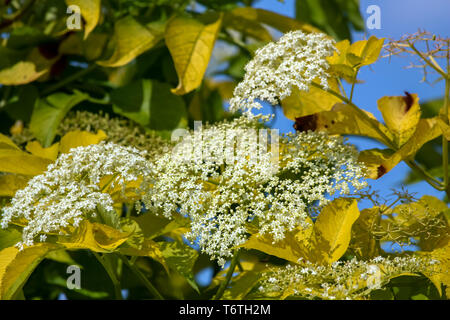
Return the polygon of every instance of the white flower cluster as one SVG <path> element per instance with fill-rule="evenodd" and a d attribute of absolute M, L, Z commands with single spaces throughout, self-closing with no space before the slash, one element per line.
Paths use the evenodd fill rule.
<path fill-rule="evenodd" d="M 17 245 L 22 248 L 24 244 L 30 247 L 34 242 L 36 237 L 40 234 L 40 241 L 45 241 L 47 233 L 63 234 L 71 227 L 77 227 L 82 220 L 97 217 L 98 206 L 107 212 L 114 212 L 113 201 L 110 195 L 104 192 L 107 188 L 113 188 L 119 186 L 123 192 L 127 183 L 143 179 L 139 192 L 145 192 L 149 185 L 146 177 L 152 177 L 149 162 L 142 156 L 142 152 L 134 148 L 121 146 L 111 143 L 74 148 L 68 153 L 60 155 L 56 162 L 48 166 L 46 172 L 31 179 L 26 187 L 16 193 L 9 206 L 3 209 L 1 224 L 2 228 L 8 227 L 9 223 L 16 221 L 26 221 L 23 230 L 23 241 Z M 106 183 L 103 191 L 100 187 L 100 183 Z"/>
<path fill-rule="evenodd" d="M 195 133 L 189 137 L 196 143 L 183 143 L 177 146 L 177 153 L 164 155 L 155 162 L 155 173 L 158 178 L 149 193 L 145 195 L 143 200 L 147 208 L 157 214 L 164 214 L 167 218 L 177 213 L 191 217 L 191 231 L 185 236 L 192 241 L 197 241 L 202 250 L 223 265 L 226 259 L 232 255 L 232 249 L 242 244 L 247 240 L 249 224 L 253 224 L 261 234 L 271 234 L 275 242 L 282 240 L 286 232 L 300 225 L 306 226 L 308 211 L 313 205 L 321 206 L 327 203 L 326 195 L 338 191 L 344 194 L 349 192 L 351 187 L 359 189 L 366 185 L 361 181 L 363 174 L 362 169 L 357 163 L 357 154 L 354 148 L 343 143 L 341 138 L 330 137 L 323 133 L 308 132 L 279 138 L 279 148 L 275 152 L 267 150 L 268 141 L 256 142 L 255 122 L 243 117 L 236 120 L 205 128 L 202 132 L 201 141 L 196 141 Z M 193 153 L 194 157 L 188 158 L 176 155 Z M 232 152 L 228 149 L 230 145 L 235 147 Z M 279 157 L 279 161 L 273 160 Z"/>
<path fill-rule="evenodd" d="M 242 110 L 247 116 L 252 117 L 252 109 L 260 109 L 261 105 L 257 100 L 267 101 L 276 106 L 282 100 L 291 95 L 294 86 L 303 91 L 309 91 L 310 83 L 318 79 L 323 87 L 328 87 L 328 77 L 327 70 L 329 66 L 326 58 L 333 55 L 335 48 L 335 42 L 323 34 L 317 33 L 306 34 L 301 31 L 292 31 L 281 37 L 278 42 L 269 44 L 255 52 L 255 56 L 245 67 L 246 73 L 242 82 L 238 84 L 234 91 L 234 96 L 230 101 L 230 110 L 235 111 Z"/>
<path fill-rule="evenodd" d="M 317 298 L 334 300 L 355 299 L 360 299 L 368 297 L 373 290 L 380 289 L 390 281 L 393 277 L 408 273 L 418 274 L 423 272 L 438 261 L 426 259 L 421 257 L 407 256 L 403 257 L 385 258 L 380 256 L 368 261 L 364 261 L 355 259 L 343 262 L 336 262 L 329 266 L 323 266 L 317 265 L 307 262 L 300 265 L 289 265 L 263 273 L 259 288 L 259 293 L 272 298 L 279 297 L 296 296 L 311 299 Z"/>

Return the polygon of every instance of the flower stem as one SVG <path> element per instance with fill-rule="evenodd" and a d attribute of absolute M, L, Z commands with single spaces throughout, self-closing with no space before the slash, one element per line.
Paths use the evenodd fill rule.
<path fill-rule="evenodd" d="M 235 269 L 238 264 L 239 260 L 239 249 L 236 249 L 232 259 L 230 265 L 229 269 L 226 275 L 225 281 L 222 282 L 216 294 L 213 298 L 213 300 L 219 300 L 223 295 L 230 282 Z"/>
<path fill-rule="evenodd" d="M 62 80 L 49 87 L 42 92 L 42 96 L 46 96 L 55 91 L 56 91 L 70 83 L 87 74 L 94 70 L 98 66 L 94 63 L 85 68 Z"/>
<path fill-rule="evenodd" d="M 449 181 L 449 174 L 448 167 L 449 163 L 448 152 L 448 142 L 447 138 L 444 133 L 442 137 L 442 145 L 443 161 L 444 183 L 444 187 L 447 194 L 450 198 Z M 450 53 L 448 53 L 447 58 L 447 71 L 448 75 L 445 81 L 446 84 L 445 87 L 444 103 L 443 108 L 444 108 L 445 124 L 449 125 L 449 112 L 450 86 Z"/>
<path fill-rule="evenodd" d="M 115 298 L 118 300 L 123 300 L 122 294 L 121 291 L 120 282 L 117 278 L 115 273 L 111 265 L 101 256 L 97 253 L 92 251 L 94 255 L 96 258 L 104 268 L 105 269 L 113 284 L 115 294 Z"/>
<path fill-rule="evenodd" d="M 119 257 L 142 282 L 148 290 L 156 299 L 160 300 L 164 300 L 164 298 L 154 286 L 147 278 L 139 269 L 135 264 L 131 264 L 129 260 L 124 256 L 120 254 L 119 253 Z"/>

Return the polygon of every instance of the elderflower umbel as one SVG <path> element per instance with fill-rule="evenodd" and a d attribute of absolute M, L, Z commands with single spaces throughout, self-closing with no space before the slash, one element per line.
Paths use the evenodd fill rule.
<path fill-rule="evenodd" d="M 327 70 L 329 66 L 326 58 L 332 55 L 335 50 L 335 42 L 323 34 L 317 33 L 306 34 L 301 31 L 292 31 L 281 37 L 278 42 L 269 44 L 257 50 L 254 57 L 245 67 L 246 73 L 242 82 L 237 85 L 234 91 L 234 96 L 230 101 L 230 110 L 234 111 L 241 110 L 249 117 L 253 116 L 252 109 L 260 109 L 261 105 L 257 100 L 267 101 L 273 105 L 277 105 L 282 100 L 291 95 L 294 86 L 301 91 L 308 91 L 312 81 L 320 81 L 321 86 L 328 87 L 327 77 Z"/>
<path fill-rule="evenodd" d="M 71 227 L 77 227 L 82 220 L 95 217 L 99 206 L 106 211 L 113 211 L 113 201 L 110 195 L 102 190 L 99 184 L 106 181 L 105 188 L 121 187 L 123 194 L 127 183 L 143 179 L 140 192 L 144 192 L 149 184 L 146 177 L 151 177 L 151 170 L 146 159 L 141 156 L 142 151 L 129 147 L 124 147 L 111 143 L 74 148 L 68 153 L 60 155 L 56 162 L 48 166 L 46 172 L 31 179 L 26 187 L 16 193 L 9 206 L 4 208 L 1 225 L 4 229 L 12 222 L 18 220 L 26 220 L 26 225 L 23 229 L 23 241 L 17 245 L 20 247 L 33 245 L 36 237 L 41 234 L 40 241 L 45 241 L 45 234 L 52 233 L 62 234 Z"/>
<path fill-rule="evenodd" d="M 364 261 L 355 259 L 343 262 L 336 262 L 328 266 L 315 265 L 309 262 L 303 262 L 299 265 L 292 265 L 290 264 L 285 267 L 273 269 L 262 274 L 263 279 L 259 285 L 259 292 L 265 296 L 276 297 L 286 297 L 292 295 L 312 299 L 316 298 L 325 299 L 359 299 L 368 297 L 372 291 L 380 288 L 396 276 L 407 273 L 422 273 L 431 265 L 435 262 L 424 257 L 407 256 L 403 257 L 385 258 L 380 256 L 368 261 Z"/>
<path fill-rule="evenodd" d="M 270 234 L 275 241 L 282 240 L 286 232 L 301 225 L 306 226 L 308 210 L 313 204 L 324 205 L 328 201 L 325 196 L 337 192 L 348 193 L 351 187 L 360 189 L 366 185 L 360 181 L 363 175 L 362 169 L 357 162 L 357 153 L 353 147 L 343 144 L 341 138 L 330 137 L 323 133 L 308 132 L 279 138 L 279 151 L 274 152 L 263 147 L 268 142 L 256 143 L 257 136 L 254 121 L 243 117 L 233 121 L 207 127 L 197 137 L 195 132 L 186 140 L 194 143 L 178 144 L 176 154 L 165 154 L 155 162 L 155 172 L 158 179 L 143 199 L 147 208 L 157 214 L 164 214 L 167 218 L 177 213 L 188 216 L 192 220 L 191 231 L 185 236 L 192 241 L 197 241 L 203 251 L 223 265 L 226 259 L 232 255 L 232 249 L 246 242 L 249 223 L 253 223 L 258 229 L 260 234 Z M 191 158 L 180 156 L 183 154 L 193 154 Z M 236 150 L 229 150 L 229 146 L 236 147 Z M 280 161 L 274 161 L 278 156 Z"/>

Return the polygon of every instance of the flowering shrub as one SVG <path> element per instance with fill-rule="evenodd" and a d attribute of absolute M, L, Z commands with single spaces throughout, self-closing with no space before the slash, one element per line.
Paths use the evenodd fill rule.
<path fill-rule="evenodd" d="M 447 299 L 450 294 L 450 232 L 448 202 L 426 195 L 418 199 L 404 191 L 393 191 L 394 201 L 383 200 L 368 187 L 370 180 L 388 177 L 390 170 L 403 161 L 411 168 L 410 180 L 420 179 L 449 195 L 448 159 L 450 75 L 448 69 L 450 40 L 419 33 L 388 43 L 375 37 L 352 43 L 348 40 L 337 41 L 316 28 L 329 29 L 313 19 L 304 23 L 264 10 L 237 6 L 235 2 L 208 4 L 209 12 L 193 14 L 190 1 L 162 1 L 154 8 L 146 1 L 127 2 L 118 8 L 112 2 L 96 0 L 89 3 L 73 0 L 66 3 L 80 6 L 84 24 L 83 32 L 73 32 L 50 4 L 19 5 L 17 13 L 0 24 L 9 34 L 0 53 L 8 56 L 0 62 L 0 112 L 15 120 L 0 136 L 0 299 L 55 299 L 63 292 L 70 298 L 123 298 L 124 289 L 130 299 L 186 299 L 389 299 L 408 298 Z M 446 84 L 442 109 L 437 112 L 420 103 L 417 94 L 382 98 L 377 102 L 384 122 L 355 105 L 353 98 L 357 91 L 359 69 L 375 63 L 383 55 L 411 54 L 420 60 L 427 75 L 434 71 Z M 221 41 L 245 53 L 229 58 L 225 72 L 233 81 L 218 82 L 208 77 L 207 65 L 214 65 L 213 47 Z M 45 40 L 35 39 L 38 46 L 23 44 L 14 23 L 19 19 L 36 27 L 47 25 Z M 270 124 L 275 114 L 260 114 L 264 103 L 281 108 L 296 132 L 280 135 Z M 345 140 L 346 134 L 372 138 L 387 148 L 358 151 Z M 66 287 L 66 265 L 83 267 L 82 285 L 77 288 Z M 431 168 L 421 155 L 424 149 L 437 153 L 439 165 Z M 201 286 L 197 275 L 209 268 L 214 272 L 209 284 Z M 384 245 L 415 245 L 417 250 L 391 252 Z M 264 25 L 275 27 L 285 34 L 275 41 Z M 44 21 L 32 19 L 41 10 L 49 13 Z M 345 28 L 327 31 L 338 39 Z M 23 47 L 27 54 L 13 56 L 13 51 Z M 349 94 L 344 90 L 343 79 L 352 85 Z M 230 100 L 226 111 L 223 107 L 223 100 Z"/>

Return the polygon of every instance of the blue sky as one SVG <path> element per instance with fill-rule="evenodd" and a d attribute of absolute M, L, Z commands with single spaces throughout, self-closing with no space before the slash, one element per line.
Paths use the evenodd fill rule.
<path fill-rule="evenodd" d="M 369 15 L 365 12 L 369 6 L 374 4 L 379 6 L 381 10 L 381 30 L 370 30 L 366 33 L 353 33 L 354 40 L 361 40 L 373 35 L 390 39 L 397 39 L 406 33 L 415 33 L 420 28 L 444 37 L 448 37 L 450 30 L 450 20 L 448 16 L 450 12 L 450 0 L 442 0 L 361 0 L 361 12 L 366 20 Z M 444 86 L 442 82 L 433 86 L 421 82 L 423 75 L 420 70 L 406 68 L 412 60 L 406 56 L 405 58 L 381 59 L 374 65 L 362 69 L 359 78 L 365 82 L 357 87 L 354 100 L 356 104 L 364 109 L 373 113 L 378 119 L 382 119 L 377 107 L 377 100 L 384 96 L 396 96 L 403 95 L 405 91 L 418 94 L 421 101 L 443 97 Z M 382 195 L 389 196 L 391 188 L 400 188 L 402 180 L 410 169 L 402 163 L 380 179 L 370 183 L 375 190 L 379 190 Z M 256 7 L 267 9 L 292 17 L 295 15 L 295 0 L 285 0 L 284 3 L 274 0 L 264 0 L 257 3 Z M 419 183 L 406 187 L 411 192 L 417 193 L 417 196 L 428 194 L 443 198 L 444 194 L 435 190 L 426 183 Z M 350 138 L 350 142 L 355 144 L 360 150 L 381 147 L 380 145 L 362 138 Z M 274 125 L 283 132 L 292 131 L 292 121 L 288 120 L 280 112 Z"/>

